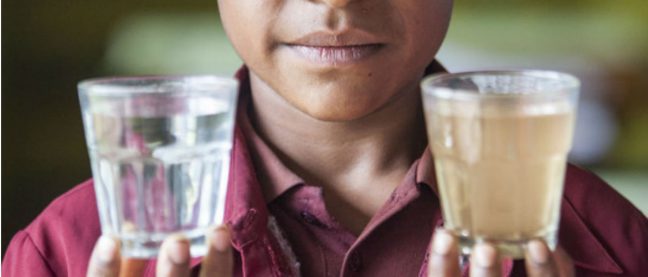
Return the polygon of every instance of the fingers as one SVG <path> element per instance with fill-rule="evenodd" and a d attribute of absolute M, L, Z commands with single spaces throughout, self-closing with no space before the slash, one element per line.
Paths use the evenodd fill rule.
<path fill-rule="evenodd" d="M 212 231 L 212 233 L 208 235 L 208 252 L 202 263 L 200 276 L 203 277 L 211 276 L 216 277 L 232 277 L 233 263 L 232 250 L 230 245 L 231 237 L 229 230 L 226 226 L 220 226 Z"/>
<path fill-rule="evenodd" d="M 501 264 L 499 260 L 496 248 L 492 244 L 484 243 L 478 243 L 473 249 L 471 255 L 471 263 L 470 276 L 480 277 L 491 276 L 501 276 Z"/>
<path fill-rule="evenodd" d="M 179 235 L 174 235 L 166 238 L 161 247 L 156 269 L 156 276 L 181 277 L 189 276 L 190 270 L 189 266 L 190 262 L 189 242 L 183 237 Z"/>
<path fill-rule="evenodd" d="M 525 262 L 528 276 L 557 276 L 558 272 L 552 256 L 551 252 L 544 242 L 537 240 L 531 240 L 527 245 L 527 250 L 525 256 Z"/>
<path fill-rule="evenodd" d="M 120 262 L 119 243 L 116 239 L 106 236 L 101 236 L 95 246 L 90 259 L 87 274 L 87 276 L 112 277 L 117 277 L 120 269 Z"/>
<path fill-rule="evenodd" d="M 428 266 L 428 276 L 460 276 L 460 271 L 458 261 L 459 261 L 458 244 L 457 239 L 447 231 L 443 229 L 437 229 L 435 232 L 432 243 L 431 248 Z"/>
<path fill-rule="evenodd" d="M 542 241 L 538 240 L 534 240 L 527 243 L 527 250 L 525 255 L 526 261 L 527 271 L 530 275 L 535 276 L 546 276 L 552 274 L 551 276 L 555 276 L 556 272 L 555 267 L 550 251 L 546 245 Z"/>

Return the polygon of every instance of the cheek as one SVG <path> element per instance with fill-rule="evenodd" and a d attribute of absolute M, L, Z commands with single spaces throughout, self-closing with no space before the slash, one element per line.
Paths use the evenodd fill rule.
<path fill-rule="evenodd" d="M 256 0 L 219 0 L 219 8 L 222 24 L 233 47 L 245 63 L 251 66 L 255 63 L 262 63 L 268 60 L 271 29 L 273 22 L 269 19 L 273 18 L 273 3 L 281 1 L 267 0 L 260 1 Z"/>
<path fill-rule="evenodd" d="M 405 23 L 406 33 L 409 34 L 406 40 L 409 46 L 409 51 L 415 56 L 428 62 L 433 59 L 441 45 L 446 34 L 448 28 L 452 7 L 452 0 L 437 0 L 425 1 L 429 4 L 421 5 L 420 1 L 415 0 L 404 13 L 408 15 L 404 17 Z"/>

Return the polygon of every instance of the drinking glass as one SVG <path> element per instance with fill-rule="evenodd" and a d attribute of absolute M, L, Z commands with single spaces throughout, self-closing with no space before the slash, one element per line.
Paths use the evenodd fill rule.
<path fill-rule="evenodd" d="M 212 76 L 151 76 L 90 79 L 79 83 L 78 88 L 86 139 L 90 157 L 102 233 L 116 237 L 121 240 L 123 257 L 151 258 L 156 256 L 163 240 L 171 234 L 179 234 L 189 239 L 191 256 L 203 256 L 207 251 L 205 234 L 209 228 L 222 222 L 223 218 L 238 85 L 234 79 Z"/>
<path fill-rule="evenodd" d="M 445 227 L 459 237 L 461 253 L 469 254 L 474 244 L 483 241 L 493 243 L 504 256 L 515 258 L 524 258 L 524 244 L 532 239 L 543 239 L 552 250 L 556 247 L 561 200 L 568 153 L 571 148 L 579 86 L 579 82 L 575 77 L 562 73 L 549 71 L 521 70 L 517 71 L 489 71 L 434 75 L 425 79 L 421 84 L 424 109 L 430 146 L 433 156 Z"/>

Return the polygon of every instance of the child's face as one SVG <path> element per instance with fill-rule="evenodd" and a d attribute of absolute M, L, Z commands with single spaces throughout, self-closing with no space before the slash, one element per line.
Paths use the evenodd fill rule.
<path fill-rule="evenodd" d="M 222 21 L 232 43 L 239 54 L 254 74 L 296 108 L 318 119 L 342 121 L 356 119 L 375 111 L 396 98 L 400 92 L 415 90 L 427 64 L 432 61 L 439 48 L 447 30 L 453 0 L 218 0 Z"/>

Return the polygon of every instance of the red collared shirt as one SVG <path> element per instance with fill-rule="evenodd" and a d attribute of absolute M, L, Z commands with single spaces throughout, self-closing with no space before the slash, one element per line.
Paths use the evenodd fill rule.
<path fill-rule="evenodd" d="M 434 227 L 442 222 L 434 175 L 432 157 L 427 152 L 413 164 L 403 181 L 361 234 L 357 237 L 340 227 L 326 212 L 319 188 L 300 183 L 300 178 L 270 199 L 264 196 L 254 163 L 265 162 L 269 156 L 259 157 L 259 144 L 241 128 L 241 113 L 239 116 L 234 141 L 225 216 L 233 231 L 232 245 L 235 250 L 234 276 L 308 276 L 324 274 L 346 276 L 413 276 L 425 274 L 427 251 Z M 574 260 L 577 275 L 602 276 L 617 274 L 628 276 L 648 276 L 648 221 L 644 215 L 603 181 L 591 173 L 570 165 L 567 170 L 562 208 L 559 239 L 561 244 Z M 55 200 L 27 227 L 16 234 L 12 240 L 3 261 L 2 272 L 4 276 L 85 276 L 89 258 L 100 231 L 92 180 L 78 186 Z M 504 266 L 506 275 L 524 276 L 523 263 L 507 261 Z M 243 70 L 238 74 L 242 82 L 241 95 L 249 95 L 247 71 Z M 154 276 L 155 260 L 148 262 L 145 276 Z M 192 265 L 196 274 L 201 259 L 193 259 Z M 274 170 L 283 167 L 277 160 L 269 169 Z"/>

